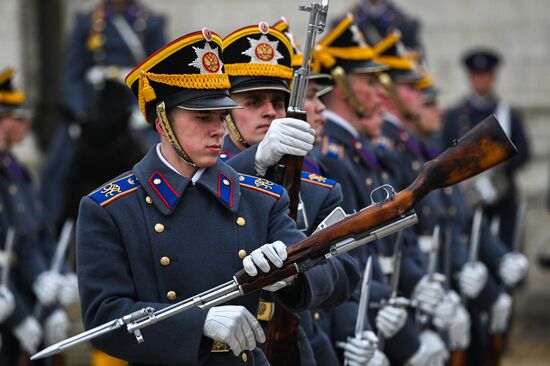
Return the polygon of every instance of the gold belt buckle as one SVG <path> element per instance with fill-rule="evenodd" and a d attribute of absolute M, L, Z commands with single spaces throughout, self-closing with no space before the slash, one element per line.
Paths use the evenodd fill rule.
<path fill-rule="evenodd" d="M 257 319 L 261 321 L 270 321 L 273 315 L 274 310 L 275 306 L 273 302 L 264 301 L 260 301 L 258 306 Z"/>
<path fill-rule="evenodd" d="M 229 345 L 224 342 L 215 340 L 211 349 L 211 352 L 215 353 L 224 352 L 229 352 L 230 350 L 230 349 Z"/>

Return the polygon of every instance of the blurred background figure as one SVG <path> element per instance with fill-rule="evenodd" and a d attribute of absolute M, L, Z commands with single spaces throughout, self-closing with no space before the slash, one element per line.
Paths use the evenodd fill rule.
<path fill-rule="evenodd" d="M 518 154 L 512 159 L 484 174 L 471 180 L 465 193 L 473 205 L 482 205 L 489 218 L 498 222 L 498 230 L 501 238 L 512 250 L 514 233 L 516 229 L 516 218 L 520 199 L 515 181 L 516 172 L 528 162 L 530 149 L 520 113 L 499 98 L 496 92 L 497 70 L 501 60 L 501 56 L 489 48 L 478 48 L 467 52 L 463 58 L 463 63 L 468 73 L 470 90 L 465 99 L 446 111 L 442 135 L 444 148 L 451 146 L 453 140 L 461 137 L 466 131 L 475 126 L 490 114 L 495 114 L 504 129 L 518 150 Z"/>
<path fill-rule="evenodd" d="M 124 86 L 124 78 L 134 66 L 165 44 L 164 28 L 165 18 L 153 13 L 137 0 L 104 0 L 90 12 L 76 14 L 73 29 L 67 43 L 61 83 L 61 100 L 63 111 L 63 119 L 50 146 L 43 172 L 41 194 L 47 210 L 58 226 L 67 214 L 75 214 L 78 207 L 78 195 L 84 195 L 88 187 L 95 187 L 114 171 L 123 171 L 130 168 L 137 159 L 133 158 L 142 154 L 156 141 L 156 134 L 145 124 L 129 91 L 116 85 Z M 110 158 L 89 160 L 92 152 L 102 151 Z M 124 155 L 112 155 L 119 149 L 131 147 Z M 128 134 L 117 134 L 121 129 L 128 129 Z M 127 141 L 112 140 L 124 135 Z"/>

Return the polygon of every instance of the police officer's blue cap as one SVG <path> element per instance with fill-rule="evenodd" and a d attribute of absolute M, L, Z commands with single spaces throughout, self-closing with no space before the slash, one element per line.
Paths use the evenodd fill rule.
<path fill-rule="evenodd" d="M 499 64 L 501 58 L 499 54 L 495 51 L 487 48 L 479 48 L 468 51 L 463 58 L 463 62 L 466 68 L 471 72 L 493 71 Z"/>
<path fill-rule="evenodd" d="M 168 44 L 149 57 L 134 69 L 126 78 L 126 84 L 134 93 L 137 98 L 141 112 L 149 123 L 153 124 L 156 118 L 156 106 L 163 101 L 167 110 L 174 107 L 190 110 L 218 110 L 240 108 L 239 104 L 230 98 L 229 93 L 230 82 L 224 66 L 222 50 L 222 39 L 215 33 L 205 28 L 201 31 L 188 34 Z"/>
<path fill-rule="evenodd" d="M 280 31 L 271 27 L 264 21 L 257 24 L 244 27 L 233 32 L 223 39 L 223 51 L 225 59 L 227 73 L 229 74 L 231 83 L 231 93 L 237 93 L 255 90 L 276 90 L 290 93 L 290 82 L 293 76 L 292 61 L 293 49 L 289 39 Z"/>

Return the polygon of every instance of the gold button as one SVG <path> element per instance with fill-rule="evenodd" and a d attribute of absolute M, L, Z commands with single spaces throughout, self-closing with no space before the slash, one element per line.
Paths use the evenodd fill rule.
<path fill-rule="evenodd" d="M 148 204 L 152 204 L 152 198 L 150 196 L 146 196 L 146 197 L 145 199 Z"/>
<path fill-rule="evenodd" d="M 223 182 L 224 185 L 229 185 L 230 184 L 228 180 L 224 179 Z"/>
<path fill-rule="evenodd" d="M 246 224 L 246 220 L 242 217 L 238 217 L 236 221 L 237 225 L 242 226 L 244 226 Z"/>
<path fill-rule="evenodd" d="M 248 359 L 246 352 L 243 352 L 241 356 L 241 357 L 243 361 L 244 362 L 246 363 Z"/>
<path fill-rule="evenodd" d="M 157 223 L 154 227 L 155 231 L 158 233 L 162 233 L 164 230 L 164 225 L 160 223 Z"/>
<path fill-rule="evenodd" d="M 357 156 L 355 156 L 353 160 L 354 160 L 355 163 L 360 163 L 360 158 Z"/>
<path fill-rule="evenodd" d="M 12 184 L 13 185 L 10 185 L 8 189 L 10 194 L 11 195 L 15 195 L 17 192 L 18 191 L 17 186 Z"/>
<path fill-rule="evenodd" d="M 457 208 L 454 206 L 450 206 L 448 209 L 448 214 L 451 216 L 455 216 L 457 213 Z"/>
<path fill-rule="evenodd" d="M 355 145 L 355 146 L 357 149 L 361 149 L 362 148 L 362 144 L 360 142 L 356 142 Z"/>
<path fill-rule="evenodd" d="M 176 292 L 174 291 L 170 291 L 166 293 L 168 294 L 166 295 L 168 300 L 172 301 L 176 300 Z"/>
<path fill-rule="evenodd" d="M 422 208 L 422 213 L 425 217 L 426 216 L 430 215 L 431 211 L 431 208 L 428 206 L 426 206 Z"/>
<path fill-rule="evenodd" d="M 368 177 L 370 178 L 366 178 L 365 182 L 367 186 L 371 187 L 370 186 L 374 183 L 373 182 L 372 178 Z"/>
<path fill-rule="evenodd" d="M 315 314 L 314 312 L 314 319 L 316 320 L 320 320 L 320 313 L 316 312 Z"/>
<path fill-rule="evenodd" d="M 162 182 L 161 181 L 159 178 L 155 178 L 157 179 L 154 179 L 153 183 L 156 185 L 158 185 Z"/>
<path fill-rule="evenodd" d="M 220 158 L 224 159 L 227 158 L 227 154 L 220 154 Z"/>
<path fill-rule="evenodd" d="M 245 177 L 243 176 L 239 176 L 239 181 L 244 181 L 245 179 Z"/>
<path fill-rule="evenodd" d="M 170 263 L 170 258 L 165 256 L 163 256 L 160 260 L 161 265 L 164 266 L 168 266 Z"/>
<path fill-rule="evenodd" d="M 444 188 L 444 193 L 449 196 L 451 196 L 453 192 L 453 188 L 451 187 L 448 187 Z"/>
<path fill-rule="evenodd" d="M 413 170 L 416 171 L 418 171 L 420 168 L 420 163 L 417 161 L 413 161 L 411 165 Z"/>
<path fill-rule="evenodd" d="M 245 258 L 247 254 L 246 250 L 242 249 L 240 251 L 239 249 L 238 255 L 240 259 L 244 259 Z"/>

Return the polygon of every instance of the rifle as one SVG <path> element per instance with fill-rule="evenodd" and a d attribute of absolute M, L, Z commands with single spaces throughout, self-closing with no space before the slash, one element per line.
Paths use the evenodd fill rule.
<path fill-rule="evenodd" d="M 199 294 L 157 311 L 151 307 L 141 309 L 111 321 L 51 346 L 32 356 L 32 359 L 42 358 L 124 326 L 140 342 L 144 341 L 140 329 L 164 320 L 182 312 L 196 307 L 204 309 L 221 304 L 238 297 L 261 289 L 276 282 L 306 271 L 318 264 L 323 263 L 333 257 L 395 232 L 416 221 L 416 215 L 410 211 L 418 201 L 434 190 L 457 183 L 512 157 L 517 151 L 494 116 L 490 116 L 471 130 L 452 146 L 435 159 L 425 163 L 419 175 L 411 185 L 397 193 L 388 194 L 387 198 L 343 219 L 332 225 L 311 235 L 294 246 L 288 248 L 288 256 L 281 268 L 272 268 L 268 273 L 261 273 L 253 277 L 241 270 L 234 275 L 232 280 Z"/>
<path fill-rule="evenodd" d="M 291 93 L 286 116 L 307 121 L 307 114 L 304 108 L 312 54 L 316 36 L 324 31 L 328 9 L 328 0 L 322 0 L 322 2 L 314 2 L 309 6 L 300 6 L 299 10 L 309 12 L 309 19 L 306 40 L 304 46 L 302 66 L 294 74 Z M 297 345 L 298 341 L 297 329 L 299 324 L 297 317 L 280 306 L 275 306 L 275 310 L 268 326 L 264 348 L 267 358 L 273 366 L 300 365 L 300 359 Z M 284 186 L 289 196 L 289 215 L 293 220 L 297 221 L 298 208 L 301 200 L 299 195 L 303 162 L 303 157 L 284 155 L 279 163 L 285 168 L 275 168 L 274 173 L 274 180 Z"/>

